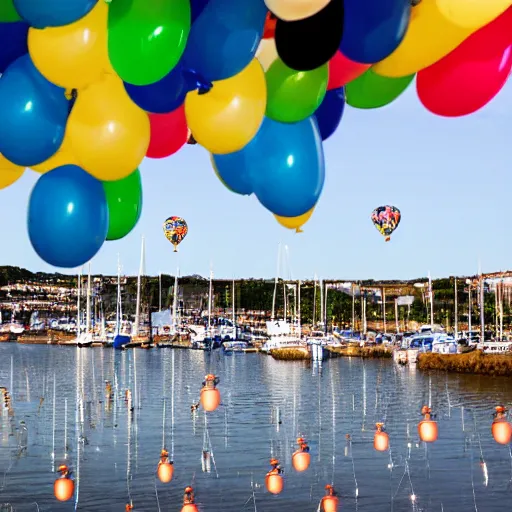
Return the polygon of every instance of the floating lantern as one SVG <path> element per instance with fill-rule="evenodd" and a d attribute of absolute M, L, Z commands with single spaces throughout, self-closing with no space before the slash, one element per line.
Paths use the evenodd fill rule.
<path fill-rule="evenodd" d="M 492 434 L 494 439 L 497 443 L 505 445 L 511 442 L 512 435 L 512 428 L 511 424 L 507 421 L 506 414 L 506 408 L 502 406 L 497 406 L 494 415 L 494 419 L 492 425 Z"/>
<path fill-rule="evenodd" d="M 183 502 L 183 506 L 181 510 L 181 512 L 198 512 L 197 506 L 195 504 L 195 498 L 193 488 L 189 486 L 185 487 L 185 492 Z"/>
<path fill-rule="evenodd" d="M 326 490 L 326 496 L 322 497 L 321 505 L 324 512 L 337 512 L 337 509 L 339 500 L 336 494 L 333 486 L 328 484 L 325 488 Z"/>
<path fill-rule="evenodd" d="M 383 431 L 384 423 L 376 423 L 377 430 L 374 437 L 374 449 L 378 451 L 387 451 L 389 447 L 389 437 L 387 433 Z"/>
<path fill-rule="evenodd" d="M 282 475 L 283 471 L 281 468 L 277 459 L 271 459 L 270 464 L 272 465 L 272 469 L 267 473 L 266 478 L 266 486 L 268 491 L 273 494 L 276 495 L 281 493 L 283 489 L 284 483 Z"/>
<path fill-rule="evenodd" d="M 431 409 L 427 406 L 423 406 L 421 413 L 425 417 L 418 425 L 418 431 L 420 438 L 423 442 L 433 442 L 437 440 L 438 436 L 438 427 L 437 422 L 431 419 Z"/>
<path fill-rule="evenodd" d="M 296 471 L 301 472 L 305 471 L 309 467 L 310 463 L 310 458 L 309 447 L 305 441 L 305 439 L 300 436 L 297 440 L 298 446 L 299 444 L 299 449 L 293 453 L 292 458 L 292 462 L 293 466 Z"/>
<path fill-rule="evenodd" d="M 200 399 L 201 404 L 206 412 L 211 412 L 215 411 L 220 404 L 221 400 L 220 393 L 216 386 L 220 380 L 213 374 L 208 374 L 205 378 L 201 392 Z"/>
<path fill-rule="evenodd" d="M 74 481 L 70 477 L 70 471 L 66 465 L 61 465 L 57 471 L 62 475 L 54 482 L 54 494 L 57 500 L 64 502 L 69 500 L 73 497 L 74 493 Z"/>
<path fill-rule="evenodd" d="M 168 455 L 169 455 L 167 451 L 164 448 L 161 452 L 160 459 L 158 466 L 157 473 L 159 480 L 163 483 L 168 483 L 172 480 L 174 468 L 173 463 L 169 461 Z"/>

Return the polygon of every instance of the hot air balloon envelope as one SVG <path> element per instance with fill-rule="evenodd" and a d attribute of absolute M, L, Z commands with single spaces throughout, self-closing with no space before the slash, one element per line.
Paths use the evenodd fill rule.
<path fill-rule="evenodd" d="M 376 228 L 382 235 L 386 237 L 386 241 L 389 241 L 390 236 L 399 225 L 401 218 L 401 213 L 399 209 L 393 206 L 387 206 L 378 207 L 372 212 L 371 219 Z"/>
<path fill-rule="evenodd" d="M 177 247 L 185 237 L 188 232 L 188 227 L 186 222 L 183 218 L 175 216 L 167 218 L 163 225 L 164 234 L 169 241 L 173 244 L 174 248 L 174 252 L 177 252 Z"/>

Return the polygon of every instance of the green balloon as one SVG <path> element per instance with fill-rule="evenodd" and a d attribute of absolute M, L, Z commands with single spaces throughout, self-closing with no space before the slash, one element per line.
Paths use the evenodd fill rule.
<path fill-rule="evenodd" d="M 177 64 L 181 57 L 185 48 L 191 24 L 191 12 L 189 0 L 113 0 L 109 7 L 108 28 L 108 48 L 111 64 L 121 79 L 130 84 L 137 85 L 147 85 L 157 82 L 167 75 Z"/>
<path fill-rule="evenodd" d="M 267 103 L 266 116 L 273 120 L 286 123 L 292 123 L 301 121 L 312 115 L 322 102 L 326 92 L 328 81 L 328 63 L 310 71 L 296 71 L 285 65 L 282 60 L 277 58 L 266 72 L 267 92 L 268 96 Z"/>
<path fill-rule="evenodd" d="M 0 22 L 13 22 L 21 20 L 21 18 L 17 12 L 13 4 L 13 0 L 0 0 Z"/>
<path fill-rule="evenodd" d="M 131 232 L 136 225 L 140 217 L 142 208 L 142 189 L 141 176 L 138 169 L 127 177 L 117 181 L 105 181 L 103 184 L 109 211 L 109 226 L 106 240 L 111 241 L 121 239 Z"/>
<path fill-rule="evenodd" d="M 392 78 L 379 75 L 370 68 L 363 74 L 346 85 L 346 101 L 350 106 L 361 109 L 368 109 L 379 108 L 389 104 L 399 97 L 407 88 L 414 79 L 415 74 L 397 78 Z"/>

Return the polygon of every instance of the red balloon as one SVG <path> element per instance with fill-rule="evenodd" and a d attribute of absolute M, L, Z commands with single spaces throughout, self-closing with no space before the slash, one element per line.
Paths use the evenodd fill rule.
<path fill-rule="evenodd" d="M 188 128 L 186 122 L 184 104 L 174 111 L 164 114 L 149 114 L 151 133 L 150 143 L 147 152 L 146 156 L 150 158 L 163 158 L 171 155 L 175 153 L 187 142 L 188 136 Z"/>
<path fill-rule="evenodd" d="M 275 31 L 277 20 L 276 16 L 270 12 L 268 12 L 267 15 L 264 27 L 264 31 L 263 38 L 265 39 L 270 38 L 274 38 L 275 36 Z"/>
<path fill-rule="evenodd" d="M 505 84 L 512 68 L 512 7 L 511 7 L 492 22 L 473 34 L 451 53 L 436 63 L 418 72 L 417 77 L 417 93 L 422 104 L 434 114 L 447 117 L 457 117 L 470 114 L 480 109 L 493 99 Z"/>
<path fill-rule="evenodd" d="M 329 77 L 327 91 L 339 88 L 354 80 L 364 73 L 372 65 L 358 63 L 347 58 L 338 50 L 329 62 Z"/>

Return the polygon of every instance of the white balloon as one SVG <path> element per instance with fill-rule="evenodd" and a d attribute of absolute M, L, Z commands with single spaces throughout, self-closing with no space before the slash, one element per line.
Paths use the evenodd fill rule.
<path fill-rule="evenodd" d="M 274 38 L 261 39 L 258 49 L 257 48 L 256 57 L 260 63 L 264 71 L 266 72 L 272 64 L 278 57 L 275 40 Z"/>
<path fill-rule="evenodd" d="M 320 11 L 328 5 L 331 0 L 265 0 L 265 3 L 269 10 L 279 18 L 285 21 L 294 21 L 304 19 L 312 16 Z"/>

